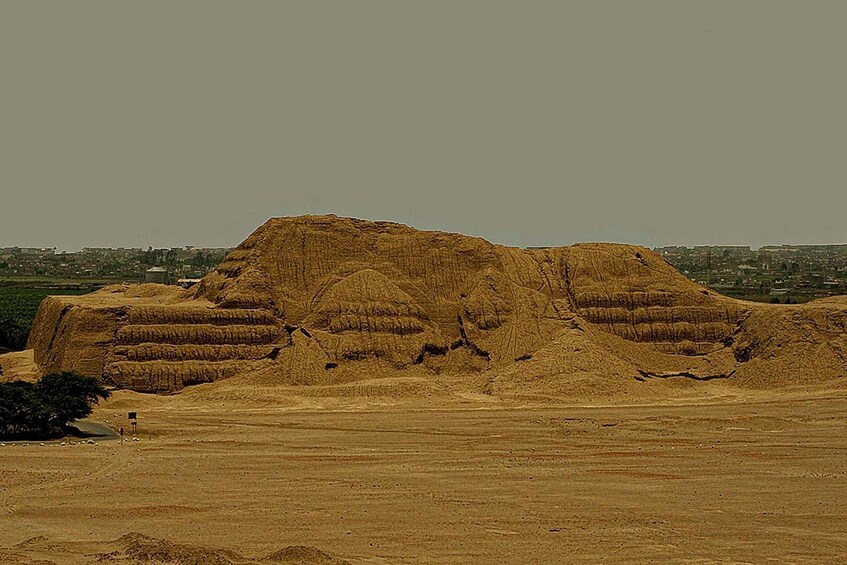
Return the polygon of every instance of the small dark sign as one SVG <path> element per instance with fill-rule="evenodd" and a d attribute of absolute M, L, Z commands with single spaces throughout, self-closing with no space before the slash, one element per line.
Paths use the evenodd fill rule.
<path fill-rule="evenodd" d="M 137 418 L 137 412 L 129 412 L 128 415 L 128 419 L 132 420 L 136 420 Z"/>

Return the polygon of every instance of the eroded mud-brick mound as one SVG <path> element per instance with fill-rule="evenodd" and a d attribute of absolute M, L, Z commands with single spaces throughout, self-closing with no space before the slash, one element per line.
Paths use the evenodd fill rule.
<path fill-rule="evenodd" d="M 82 297 L 49 297 L 41 306 L 29 343 L 41 371 L 71 370 L 104 378 L 107 382 L 141 391 L 165 392 L 236 375 L 262 375 L 262 382 L 310 385 L 355 379 L 359 366 L 363 377 L 373 378 L 375 370 L 398 376 L 409 370 L 482 378 L 484 393 L 551 391 L 566 394 L 584 386 L 623 390 L 655 378 L 723 379 L 753 388 L 831 382 L 847 373 L 847 301 L 834 299 L 797 306 L 752 304 L 723 297 L 692 283 L 651 250 L 629 245 L 587 244 L 545 249 L 509 248 L 464 235 L 421 231 L 397 224 L 322 216 L 270 219 L 228 256 L 216 270 L 190 291 L 157 285 L 116 286 Z"/>

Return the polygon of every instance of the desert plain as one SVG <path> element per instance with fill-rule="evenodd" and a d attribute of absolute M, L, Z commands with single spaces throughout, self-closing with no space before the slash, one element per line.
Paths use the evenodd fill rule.
<path fill-rule="evenodd" d="M 260 562 L 277 552 L 280 563 L 552 563 L 604 562 L 737 563 L 839 563 L 847 557 L 847 396 L 842 392 L 745 394 L 710 383 L 659 383 L 646 386 L 669 387 L 673 402 L 638 404 L 522 405 L 471 394 L 402 396 L 412 383 L 392 380 L 299 395 L 297 388 L 269 387 L 244 392 L 227 383 L 204 384 L 168 398 L 121 391 L 98 407 L 91 419 L 128 428 L 127 410 L 139 411 L 138 442 L 112 440 L 7 444 L 0 449 L 0 562 L 88 563 L 148 561 L 134 535 L 161 549 L 160 559 L 201 563 Z"/>

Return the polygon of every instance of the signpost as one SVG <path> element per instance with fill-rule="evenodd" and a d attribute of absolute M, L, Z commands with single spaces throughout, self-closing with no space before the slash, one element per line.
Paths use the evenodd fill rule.
<path fill-rule="evenodd" d="M 137 431 L 137 412 L 133 411 L 128 413 L 128 418 L 130 421 L 132 428 L 133 435 L 135 435 Z"/>

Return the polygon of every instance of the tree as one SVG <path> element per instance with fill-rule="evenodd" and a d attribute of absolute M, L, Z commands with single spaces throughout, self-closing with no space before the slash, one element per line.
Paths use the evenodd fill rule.
<path fill-rule="evenodd" d="M 0 383 L 0 437 L 13 437 L 25 434 L 32 431 L 44 429 L 48 420 L 48 411 L 34 384 L 22 381 L 14 381 L 12 382 Z"/>
<path fill-rule="evenodd" d="M 14 350 L 21 350 L 25 349 L 30 328 L 25 326 L 25 322 L 18 319 L 11 319 L 7 317 L 0 317 L 0 346 Z"/>
<path fill-rule="evenodd" d="M 92 405 L 110 396 L 110 394 L 97 379 L 80 375 L 70 372 L 48 374 L 41 378 L 36 386 L 45 400 L 45 404 L 50 408 L 50 424 L 59 427 L 65 427 L 68 422 L 88 416 L 92 410 Z"/>
<path fill-rule="evenodd" d="M 86 417 L 91 413 L 93 404 L 109 397 L 110 393 L 96 379 L 69 372 L 45 375 L 36 383 L 17 381 L 0 383 L 0 437 L 46 437 L 62 435 L 67 430 L 68 424 L 74 420 Z"/>

